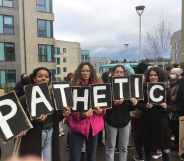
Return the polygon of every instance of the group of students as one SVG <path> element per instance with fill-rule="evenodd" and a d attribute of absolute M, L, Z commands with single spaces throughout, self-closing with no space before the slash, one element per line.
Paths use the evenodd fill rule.
<path fill-rule="evenodd" d="M 168 97 L 167 102 L 156 105 L 148 103 L 147 94 L 144 94 L 144 100 L 140 101 L 135 98 L 131 98 L 130 100 L 122 100 L 124 99 L 113 101 L 112 109 L 107 109 L 96 107 L 90 107 L 88 111 L 84 112 L 72 112 L 68 106 L 62 111 L 56 111 L 51 115 L 42 115 L 38 118 L 32 121 L 33 128 L 27 132 L 20 135 L 21 141 L 19 151 L 19 156 L 34 155 L 39 156 L 45 161 L 60 161 L 62 154 L 60 154 L 59 137 L 59 122 L 64 119 L 69 128 L 70 157 L 70 161 L 81 161 L 81 149 L 85 141 L 86 148 L 86 161 L 96 161 L 96 153 L 98 141 L 98 134 L 105 129 L 105 161 L 114 161 L 114 156 L 116 145 L 118 143 L 119 155 L 119 161 L 127 161 L 128 146 L 130 133 L 130 129 L 132 128 L 136 150 L 137 154 L 135 160 L 144 161 L 151 161 L 152 154 L 159 150 L 162 152 L 162 161 L 170 161 L 170 148 L 169 144 L 170 140 L 170 131 L 175 137 L 176 143 L 178 146 L 178 118 L 184 114 L 184 100 L 184 82 L 182 76 L 182 69 L 178 67 L 172 69 L 167 73 L 158 67 L 149 67 L 143 72 L 145 75 L 144 83 L 151 82 L 169 82 L 168 91 L 167 93 Z M 102 79 L 98 76 L 93 67 L 90 63 L 86 62 L 80 64 L 76 70 L 70 83 L 75 86 L 85 86 L 103 83 Z M 35 68 L 27 81 L 15 89 L 19 95 L 21 103 L 28 115 L 24 92 L 22 86 L 28 83 L 36 84 L 41 83 L 51 83 L 51 73 L 47 68 L 43 67 Z M 119 77 L 126 76 L 129 75 L 123 65 L 117 65 L 111 69 L 111 70 L 105 81 L 110 82 L 112 77 Z M 146 84 L 143 88 L 146 89 Z"/>

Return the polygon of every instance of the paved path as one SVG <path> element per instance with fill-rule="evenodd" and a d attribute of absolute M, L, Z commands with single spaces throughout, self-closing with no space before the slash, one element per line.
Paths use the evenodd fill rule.
<path fill-rule="evenodd" d="M 63 138 L 62 136 L 60 141 L 61 145 L 61 155 L 62 161 L 69 161 L 68 155 L 69 151 L 66 150 L 66 142 L 65 135 Z M 97 161 L 105 161 L 104 156 L 104 147 L 99 147 L 97 151 Z M 128 157 L 128 161 L 133 161 L 132 156 L 133 156 L 134 148 L 130 148 L 129 150 Z M 180 161 L 176 154 L 173 151 L 171 155 L 172 159 L 171 161 Z M 118 161 L 118 154 L 115 154 L 115 161 Z M 157 159 L 159 160 L 152 160 L 155 161 L 163 161 L 161 160 Z"/>

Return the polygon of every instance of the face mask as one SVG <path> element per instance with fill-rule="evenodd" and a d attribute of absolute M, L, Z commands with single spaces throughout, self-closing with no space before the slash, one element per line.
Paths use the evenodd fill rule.
<path fill-rule="evenodd" d="M 170 79 L 175 80 L 177 78 L 176 74 L 171 74 L 169 75 Z"/>

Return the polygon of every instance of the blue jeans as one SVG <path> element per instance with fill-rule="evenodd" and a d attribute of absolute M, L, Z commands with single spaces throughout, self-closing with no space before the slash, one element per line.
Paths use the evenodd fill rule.
<path fill-rule="evenodd" d="M 106 133 L 105 150 L 105 161 L 114 161 L 114 155 L 116 143 L 117 134 L 119 133 L 118 143 L 119 153 L 119 161 L 127 161 L 127 155 L 128 151 L 127 149 L 129 141 L 130 125 L 130 121 L 126 126 L 122 128 L 118 128 L 111 126 L 106 123 L 105 131 Z"/>
<path fill-rule="evenodd" d="M 71 158 L 71 161 L 80 161 L 81 157 L 81 151 L 84 141 L 86 144 L 86 153 L 87 161 L 96 161 L 96 156 L 97 140 L 97 134 L 96 136 L 92 136 L 92 132 L 90 129 L 90 133 L 88 137 L 89 138 L 85 138 L 87 137 L 79 133 L 73 132 L 71 130 L 70 140 L 71 156 L 70 154 Z"/>
<path fill-rule="evenodd" d="M 42 130 L 42 157 L 43 161 L 52 161 L 52 142 L 53 128 L 49 128 L 51 129 L 46 129 Z"/>

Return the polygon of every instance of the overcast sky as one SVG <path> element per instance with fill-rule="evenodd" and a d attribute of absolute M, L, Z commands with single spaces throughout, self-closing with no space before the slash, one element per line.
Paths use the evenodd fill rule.
<path fill-rule="evenodd" d="M 145 5 L 145 10 L 142 16 L 142 26 L 143 38 L 146 32 L 152 32 L 156 26 L 160 23 L 162 19 L 166 20 L 170 27 L 170 30 L 173 32 L 181 29 L 181 0 L 53 0 L 54 12 L 55 16 L 54 31 L 55 38 L 61 40 L 72 41 L 76 41 L 81 43 L 81 48 L 90 50 L 92 55 L 100 55 L 104 56 L 104 52 L 108 58 L 111 54 L 116 52 L 123 51 L 125 47 L 121 44 L 129 44 L 129 49 L 134 49 L 138 48 L 139 19 L 139 18 L 135 10 L 135 5 Z"/>

